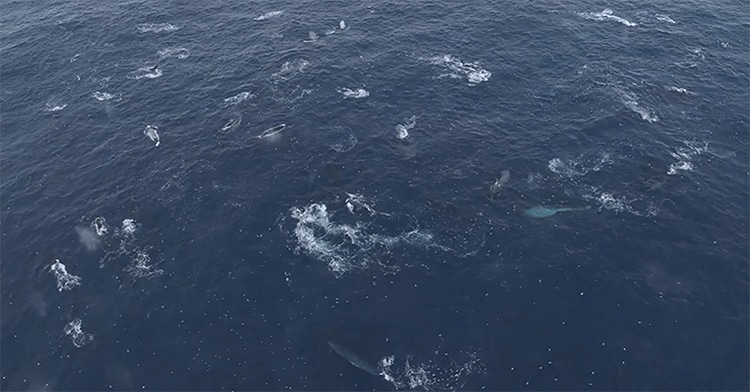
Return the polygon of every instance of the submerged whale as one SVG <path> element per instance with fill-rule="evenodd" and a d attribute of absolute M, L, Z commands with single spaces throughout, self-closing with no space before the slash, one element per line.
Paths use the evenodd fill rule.
<path fill-rule="evenodd" d="M 354 366 L 372 375 L 378 376 L 380 372 L 377 367 L 369 363 L 359 356 L 354 353 L 350 350 L 340 345 L 330 341 L 327 342 L 331 349 L 344 359 Z"/>
<path fill-rule="evenodd" d="M 559 208 L 540 206 L 535 206 L 537 207 L 530 208 L 524 211 L 524 215 L 534 218 L 545 218 L 554 215 L 558 212 L 573 211 L 580 211 L 587 210 L 591 208 L 590 206 L 582 207 L 557 207 Z"/>

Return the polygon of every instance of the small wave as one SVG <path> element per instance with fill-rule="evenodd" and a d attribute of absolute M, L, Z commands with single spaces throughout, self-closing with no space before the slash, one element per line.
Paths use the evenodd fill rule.
<path fill-rule="evenodd" d="M 56 278 L 58 290 L 61 292 L 64 290 L 70 290 L 75 287 L 81 285 L 81 277 L 73 275 L 68 273 L 65 265 L 61 263 L 59 259 L 56 259 L 55 263 L 50 267 L 51 272 L 53 272 Z"/>
<path fill-rule="evenodd" d="M 189 56 L 189 50 L 183 47 L 178 48 L 166 48 L 158 51 L 157 53 L 160 58 L 170 58 L 187 59 Z"/>
<path fill-rule="evenodd" d="M 45 104 L 45 108 L 44 111 L 49 112 L 55 112 L 60 111 L 66 108 L 67 104 L 66 103 L 62 103 L 50 101 L 49 101 Z"/>
<path fill-rule="evenodd" d="M 417 116 L 412 116 L 405 119 L 405 124 L 399 124 L 395 127 L 397 132 L 396 137 L 399 139 L 404 139 L 410 135 L 408 131 L 412 129 L 416 124 Z"/>
<path fill-rule="evenodd" d="M 595 13 L 593 12 L 582 12 L 578 14 L 580 16 L 586 19 L 599 21 L 612 20 L 616 21 L 629 27 L 637 26 L 637 24 L 629 21 L 623 18 L 614 15 L 612 10 L 608 9 L 604 9 L 603 11 Z"/>
<path fill-rule="evenodd" d="M 358 89 L 341 88 L 337 89 L 337 91 L 342 94 L 343 94 L 345 98 L 352 98 L 356 99 L 368 97 L 370 95 L 368 91 L 364 89 L 360 88 Z"/>
<path fill-rule="evenodd" d="M 686 95 L 691 96 L 695 95 L 695 93 L 687 89 L 674 86 L 667 86 L 666 85 L 665 90 L 680 93 Z"/>
<path fill-rule="evenodd" d="M 671 24 L 675 24 L 676 22 L 668 16 L 660 14 L 656 14 L 655 17 L 658 21 L 666 22 Z"/>
<path fill-rule="evenodd" d="M 170 23 L 144 23 L 137 26 L 138 31 L 142 33 L 151 32 L 156 33 L 167 32 L 177 31 L 180 28 Z"/>
<path fill-rule="evenodd" d="M 452 73 L 441 75 L 441 77 L 461 78 L 465 77 L 467 80 L 469 85 L 473 86 L 489 80 L 491 76 L 491 72 L 482 68 L 476 63 L 464 63 L 450 55 L 443 55 L 426 59 L 432 64 L 441 66 L 450 70 Z"/>
<path fill-rule="evenodd" d="M 253 20 L 257 21 L 261 21 L 266 20 L 270 18 L 277 17 L 283 15 L 284 11 L 283 10 L 280 10 L 276 11 L 271 11 L 253 18 Z"/>
<path fill-rule="evenodd" d="M 70 336 L 75 347 L 79 348 L 83 346 L 92 342 L 94 338 L 92 334 L 86 333 L 82 330 L 82 320 L 78 318 L 75 318 L 64 327 L 64 333 L 69 336 Z"/>

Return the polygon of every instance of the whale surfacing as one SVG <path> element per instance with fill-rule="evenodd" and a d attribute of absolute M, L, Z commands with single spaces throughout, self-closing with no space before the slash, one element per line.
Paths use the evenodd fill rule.
<path fill-rule="evenodd" d="M 348 362 L 354 366 L 372 375 L 378 376 L 381 372 L 374 366 L 366 361 L 362 358 L 357 355 L 350 350 L 338 344 L 329 341 L 327 342 L 331 349 Z"/>
<path fill-rule="evenodd" d="M 286 124 L 280 124 L 263 131 L 260 135 L 256 136 L 256 137 L 260 139 L 267 138 L 271 137 L 280 133 L 286 128 Z"/>
<path fill-rule="evenodd" d="M 146 135 L 151 141 L 155 142 L 155 146 L 158 147 L 160 144 L 160 139 L 159 135 L 157 131 L 158 128 L 155 126 L 147 125 L 146 129 L 144 131 L 144 135 Z"/>

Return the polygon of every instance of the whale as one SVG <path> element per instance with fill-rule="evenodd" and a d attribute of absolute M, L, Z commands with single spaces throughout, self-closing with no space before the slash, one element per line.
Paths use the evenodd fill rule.
<path fill-rule="evenodd" d="M 222 128 L 221 130 L 223 131 L 227 131 L 232 129 L 240 125 L 241 123 L 241 119 L 239 118 L 233 118 L 229 120 L 228 120 Z"/>
<path fill-rule="evenodd" d="M 580 211 L 587 210 L 591 208 L 590 206 L 582 207 L 556 207 L 537 206 L 524 210 L 524 215 L 534 218 L 544 218 L 552 216 L 559 212 L 574 211 Z"/>
<path fill-rule="evenodd" d="M 501 177 L 497 179 L 490 187 L 489 191 L 490 199 L 494 200 L 496 196 L 498 196 L 501 188 L 508 182 L 511 176 L 509 170 L 503 170 L 501 173 Z"/>
<path fill-rule="evenodd" d="M 261 138 L 267 138 L 276 135 L 280 133 L 286 128 L 286 124 L 279 124 L 264 131 L 255 138 L 263 139 Z"/>
<path fill-rule="evenodd" d="M 149 137 L 151 141 L 155 142 L 155 146 L 158 147 L 160 144 L 160 139 L 159 135 L 157 131 L 158 128 L 155 126 L 147 125 L 146 129 L 144 131 L 144 135 L 148 136 Z"/>

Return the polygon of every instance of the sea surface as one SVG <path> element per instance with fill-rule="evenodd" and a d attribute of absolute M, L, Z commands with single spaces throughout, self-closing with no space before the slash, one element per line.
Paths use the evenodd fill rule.
<path fill-rule="evenodd" d="M 747 1 L 410 1 L 33 1 L 7 0 L 0 3 L 0 361 L 0 390 L 749 390 L 750 14 Z"/>

